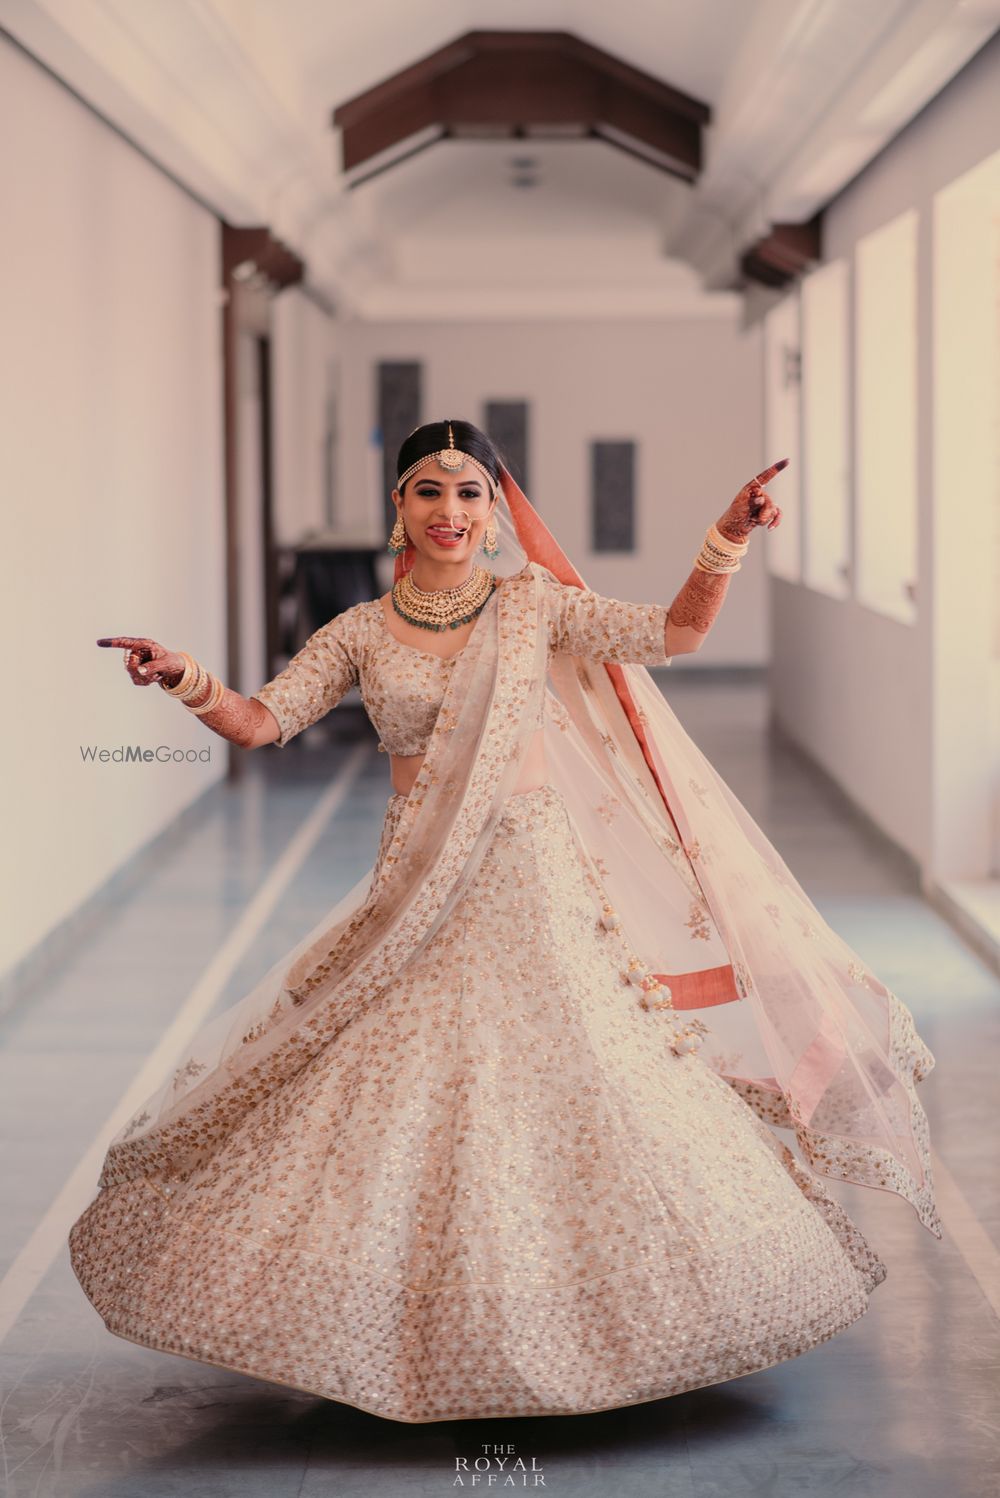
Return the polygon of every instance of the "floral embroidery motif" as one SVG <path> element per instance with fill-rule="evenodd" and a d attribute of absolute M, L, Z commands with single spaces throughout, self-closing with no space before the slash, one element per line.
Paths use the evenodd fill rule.
<path fill-rule="evenodd" d="M 706 904 L 696 901 L 691 904 L 688 919 L 685 924 L 690 930 L 692 939 L 710 939 L 712 933 L 710 915 Z"/>
<path fill-rule="evenodd" d="M 695 838 L 691 843 L 687 845 L 685 850 L 689 859 L 693 862 L 700 861 L 707 867 L 710 861 L 709 857 L 706 851 L 703 847 L 699 839 Z"/>
<path fill-rule="evenodd" d="M 765 905 L 764 910 L 770 917 L 773 923 L 776 927 L 780 925 L 781 921 L 781 912 L 779 906 L 773 902 Z"/>
<path fill-rule="evenodd" d="M 559 729 L 565 732 L 569 729 L 571 722 L 570 716 L 565 707 L 553 694 L 549 693 L 547 699 L 547 711 L 549 717 Z"/>
<path fill-rule="evenodd" d="M 721 1075 L 728 1072 L 735 1073 L 744 1053 L 740 1050 L 730 1052 L 715 1052 L 704 1055 L 704 1060 Z"/>
<path fill-rule="evenodd" d="M 753 989 L 753 981 L 747 965 L 741 959 L 732 963 L 735 984 L 741 999 L 749 996 Z"/>
<path fill-rule="evenodd" d="M 151 1115 L 145 1109 L 132 1120 L 122 1137 L 126 1139 L 130 1137 L 134 1132 L 144 1124 L 150 1121 Z"/>
<path fill-rule="evenodd" d="M 621 812 L 622 804 L 620 800 L 609 793 L 595 809 L 598 814 L 606 824 L 610 825 L 616 816 Z"/>
<path fill-rule="evenodd" d="M 174 1090 L 180 1087 L 185 1080 L 198 1076 L 202 1071 L 206 1070 L 206 1064 L 190 1058 L 183 1066 L 176 1069 L 173 1080 L 173 1086 Z"/>
<path fill-rule="evenodd" d="M 706 787 L 702 786 L 691 776 L 688 781 L 689 786 L 702 805 L 707 805 L 707 799 L 708 791 Z"/>

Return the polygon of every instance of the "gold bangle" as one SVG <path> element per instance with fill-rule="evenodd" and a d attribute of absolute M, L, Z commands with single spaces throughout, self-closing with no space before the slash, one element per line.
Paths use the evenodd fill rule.
<path fill-rule="evenodd" d="M 742 564 L 737 557 L 724 562 L 710 554 L 706 555 L 702 550 L 694 560 L 694 564 L 698 569 L 708 573 L 727 574 L 740 570 Z"/>
<path fill-rule="evenodd" d="M 196 706 L 190 703 L 186 704 L 188 710 L 197 715 L 203 715 L 215 709 L 221 701 L 225 691 L 225 687 L 221 680 L 209 674 L 208 678 L 211 683 L 211 689 L 205 702 Z"/>
<path fill-rule="evenodd" d="M 200 662 L 195 662 L 195 674 L 193 680 L 184 692 L 177 694 L 177 699 L 187 706 L 192 698 L 196 698 L 205 690 L 210 674 Z"/>
<path fill-rule="evenodd" d="M 706 541 L 717 549 L 729 555 L 738 556 L 744 556 L 749 548 L 749 539 L 742 542 L 734 542 L 722 535 L 714 523 L 706 533 Z"/>
<path fill-rule="evenodd" d="M 181 677 L 175 685 L 171 686 L 162 680 L 160 682 L 161 687 L 170 695 L 177 696 L 186 691 L 193 681 L 197 668 L 197 663 L 188 653 L 181 651 L 180 655 L 185 664 Z"/>

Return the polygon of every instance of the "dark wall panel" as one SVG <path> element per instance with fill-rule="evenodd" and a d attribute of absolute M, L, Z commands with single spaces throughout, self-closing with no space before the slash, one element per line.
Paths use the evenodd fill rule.
<path fill-rule="evenodd" d="M 529 458 L 529 407 L 527 401 L 487 401 L 484 406 L 483 429 L 497 446 L 512 475 L 532 503 L 537 509 L 537 502 L 530 489 Z"/>
<path fill-rule="evenodd" d="M 396 483 L 396 456 L 401 443 L 421 422 L 421 381 L 422 367 L 419 362 L 383 361 L 377 365 L 377 399 L 378 421 L 383 447 L 383 500 L 387 538 L 395 521 L 395 510 L 390 496 Z"/>
<path fill-rule="evenodd" d="M 591 445 L 591 489 L 592 549 L 596 552 L 631 552 L 635 550 L 635 469 L 636 445 L 633 440 L 618 441 L 594 441 Z"/>

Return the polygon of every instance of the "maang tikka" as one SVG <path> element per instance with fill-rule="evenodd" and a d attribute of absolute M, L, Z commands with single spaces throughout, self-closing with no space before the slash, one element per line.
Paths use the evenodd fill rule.
<path fill-rule="evenodd" d="M 490 473 L 478 459 L 455 446 L 452 425 L 448 422 L 449 447 L 430 453 L 410 466 L 397 480 L 397 487 L 401 488 L 410 476 L 427 463 L 435 460 L 447 470 L 457 471 L 468 461 L 481 470 L 487 482 L 491 493 L 495 498 L 498 490 Z M 405 528 L 401 514 L 397 511 L 396 520 L 387 543 L 388 550 L 395 557 L 405 550 L 407 542 Z M 492 515 L 484 532 L 482 550 L 487 557 L 494 558 L 500 553 L 494 519 Z"/>

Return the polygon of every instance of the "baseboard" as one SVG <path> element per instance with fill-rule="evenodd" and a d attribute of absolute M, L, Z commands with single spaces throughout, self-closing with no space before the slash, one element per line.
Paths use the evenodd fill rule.
<path fill-rule="evenodd" d="M 823 785 L 830 797 L 841 809 L 879 848 L 911 889 L 922 892 L 924 888 L 924 872 L 919 860 L 871 817 L 870 813 L 856 801 L 837 779 L 790 732 L 772 711 L 769 721 L 769 733 L 774 742 L 780 745 L 783 751 L 795 755 Z"/>
<path fill-rule="evenodd" d="M 911 888 L 923 895 L 927 901 L 948 923 L 972 951 L 994 971 L 1000 974 L 1000 930 L 970 901 L 963 899 L 960 883 L 939 883 L 928 875 L 917 858 L 879 825 L 864 808 L 860 806 L 820 762 L 787 730 L 778 717 L 772 714 L 768 730 L 785 752 L 792 752 L 809 767 L 843 809 L 880 847 L 893 862 Z"/>
<path fill-rule="evenodd" d="M 657 666 L 648 668 L 656 681 L 665 685 L 682 680 L 706 684 L 760 686 L 766 685 L 769 668 L 765 665 L 720 664 L 694 663 L 694 656 L 674 657 L 671 666 Z M 683 664 L 690 660 L 692 664 Z"/>
<path fill-rule="evenodd" d="M 42 937 L 0 977 L 0 1016 L 8 1014 L 67 960 L 83 941 L 94 935 L 111 913 L 172 846 L 182 841 L 204 816 L 205 797 L 217 794 L 228 782 L 221 776 L 204 790 L 163 828 L 132 854 L 94 890 Z"/>
<path fill-rule="evenodd" d="M 978 903 L 965 898 L 960 882 L 953 884 L 928 880 L 923 889 L 929 902 L 953 927 L 996 974 L 1000 977 L 1000 927 L 980 907 Z"/>

